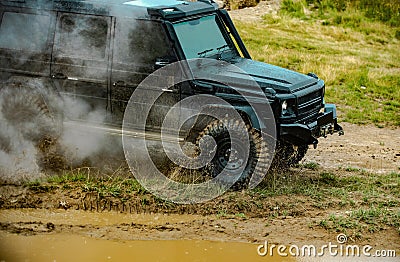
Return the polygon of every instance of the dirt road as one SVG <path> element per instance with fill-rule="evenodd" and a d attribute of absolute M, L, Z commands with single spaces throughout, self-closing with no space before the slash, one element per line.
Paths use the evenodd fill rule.
<path fill-rule="evenodd" d="M 343 204 L 339 196 L 330 196 L 320 199 L 306 193 L 264 196 L 247 192 L 229 192 L 217 199 L 208 203 L 193 205 L 168 205 L 146 195 L 131 195 L 121 202 L 121 198 L 110 197 L 99 200 L 98 194 L 86 192 L 82 186 L 71 184 L 30 186 L 22 185 L 1 185 L 0 190 L 0 237 L 11 239 L 18 236 L 55 237 L 60 235 L 79 236 L 112 241 L 165 240 L 210 241 L 240 243 L 253 243 L 250 250 L 255 251 L 257 245 L 266 241 L 277 244 L 312 244 L 321 246 L 329 242 L 336 242 L 336 237 L 341 231 L 321 226 L 322 221 L 328 221 L 332 215 L 345 215 L 355 208 L 364 208 L 363 197 L 358 191 L 348 193 L 349 203 Z M 372 126 L 358 126 L 342 122 L 346 136 L 331 136 L 326 139 L 322 139 L 317 150 L 311 149 L 300 167 L 279 175 L 278 181 L 292 179 L 294 183 L 308 183 L 315 180 L 322 173 L 331 173 L 344 178 L 369 174 L 376 176 L 399 172 L 400 162 L 400 133 L 398 129 L 382 129 Z M 348 234 L 348 244 L 370 245 L 377 249 L 394 249 L 400 252 L 400 230 L 383 222 L 376 231 L 361 231 L 362 235 Z M 372 196 L 379 203 L 392 202 L 390 209 L 399 210 L 399 196 Z M 398 189 L 400 177 L 393 186 Z M 144 198 L 148 203 L 143 205 Z M 304 168 L 309 165 L 314 168 Z"/>
<path fill-rule="evenodd" d="M 340 137 L 336 136 L 330 136 L 325 139 L 321 139 L 317 150 L 310 150 L 304 160 L 306 162 L 314 161 L 325 168 L 357 168 L 379 173 L 386 172 L 399 172 L 400 168 L 400 129 L 380 128 L 371 125 L 365 126 L 361 126 L 345 123 L 341 123 L 345 131 L 345 135 Z"/>

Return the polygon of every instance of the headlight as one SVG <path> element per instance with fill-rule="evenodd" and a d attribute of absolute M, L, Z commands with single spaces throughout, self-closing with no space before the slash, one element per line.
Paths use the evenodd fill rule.
<path fill-rule="evenodd" d="M 293 100 L 285 100 L 281 103 L 282 115 L 283 116 L 289 116 L 294 114 L 295 112 L 294 108 L 295 104 Z"/>
<path fill-rule="evenodd" d="M 287 109 L 287 101 L 285 100 L 282 104 L 282 111 L 288 110 Z"/>
<path fill-rule="evenodd" d="M 322 106 L 319 112 L 321 115 L 321 113 L 325 113 L 325 98 L 323 98 L 322 105 Z"/>

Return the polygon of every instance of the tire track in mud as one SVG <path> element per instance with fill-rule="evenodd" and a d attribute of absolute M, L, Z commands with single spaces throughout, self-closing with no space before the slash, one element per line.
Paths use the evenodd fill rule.
<path fill-rule="evenodd" d="M 110 240 L 158 240 L 183 239 L 200 240 L 223 241 L 250 242 L 250 243 L 261 242 L 267 237 L 277 238 L 281 233 L 279 230 L 279 235 L 275 236 L 270 228 L 265 227 L 265 219 L 254 219 L 250 220 L 238 218 L 225 219 L 220 218 L 205 217 L 188 222 L 171 223 L 167 222 L 157 225 L 153 225 L 133 222 L 102 226 L 89 224 L 60 224 L 49 222 L 34 221 L 24 222 L 0 222 L 0 231 L 28 236 L 42 234 L 61 234 L 66 233 Z M 319 232 L 320 236 L 328 237 L 328 233 Z M 305 233 L 301 239 L 305 239 L 306 235 Z M 304 222 L 300 225 L 305 228 Z M 314 235 L 317 234 L 314 229 Z M 291 228 L 288 225 L 287 229 Z"/>
<path fill-rule="evenodd" d="M 116 212 L 138 214 L 149 214 L 153 213 L 174 214 L 213 215 L 220 213 L 223 214 L 238 214 L 243 213 L 249 218 L 253 217 L 257 218 L 269 216 L 273 213 L 276 213 L 275 207 L 279 205 L 282 210 L 286 210 L 286 215 L 297 216 L 301 216 L 305 215 L 306 211 L 313 208 L 304 208 L 303 206 L 293 207 L 292 202 L 297 201 L 302 203 L 311 200 L 304 196 L 288 196 L 282 195 L 271 198 L 263 197 L 255 197 L 245 191 L 239 192 L 228 192 L 222 196 L 212 201 L 199 204 L 192 204 L 180 205 L 164 201 L 154 197 L 148 193 L 139 195 L 135 194 L 129 195 L 126 199 L 122 197 L 102 196 L 94 192 L 84 192 L 81 188 L 77 188 L 65 190 L 61 187 L 55 186 L 50 184 L 30 187 L 15 185 L 4 185 L 0 187 L 0 209 L 32 208 L 47 209 L 51 210 L 55 209 L 78 210 L 98 212 Z"/>

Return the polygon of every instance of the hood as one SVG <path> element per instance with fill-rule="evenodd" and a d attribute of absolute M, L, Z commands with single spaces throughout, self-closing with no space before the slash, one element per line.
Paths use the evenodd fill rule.
<path fill-rule="evenodd" d="M 293 93 L 316 84 L 319 80 L 313 77 L 296 72 L 276 66 L 244 58 L 237 58 L 232 61 L 232 64 L 222 61 L 211 60 L 205 59 L 200 62 L 194 62 L 194 67 L 191 67 L 196 78 L 210 79 L 214 79 L 219 82 L 234 86 L 238 85 L 242 86 L 250 83 L 255 80 L 261 88 L 272 88 L 278 93 Z"/>

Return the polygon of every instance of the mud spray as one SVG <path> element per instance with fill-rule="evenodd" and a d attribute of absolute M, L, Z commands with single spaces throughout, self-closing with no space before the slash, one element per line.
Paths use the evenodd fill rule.
<path fill-rule="evenodd" d="M 6 182 L 15 182 L 35 180 L 45 175 L 45 173 L 61 169 L 67 169 L 85 166 L 90 167 L 106 168 L 116 158 L 122 161 L 123 157 L 121 141 L 121 137 L 108 134 L 103 130 L 106 114 L 105 109 L 93 108 L 83 100 L 51 95 L 42 87 L 41 93 L 47 95 L 46 100 L 55 111 L 53 104 L 62 109 L 63 121 L 55 122 L 46 121 L 42 119 L 46 112 L 42 112 L 40 103 L 32 98 L 32 92 L 29 88 L 18 89 L 18 100 L 11 98 L 0 91 L 0 179 Z M 79 124 L 74 124 L 67 119 L 79 119 Z M 90 127 L 87 123 L 95 123 L 96 128 Z M 24 106 L 20 106 L 19 100 L 24 101 Z M 38 116 L 30 115 L 30 113 L 38 113 Z M 35 111 L 35 105 L 40 109 Z M 15 108 L 8 108 L 13 104 Z M 111 160 L 108 162 L 104 159 Z M 56 133 L 53 129 L 57 129 Z"/>

